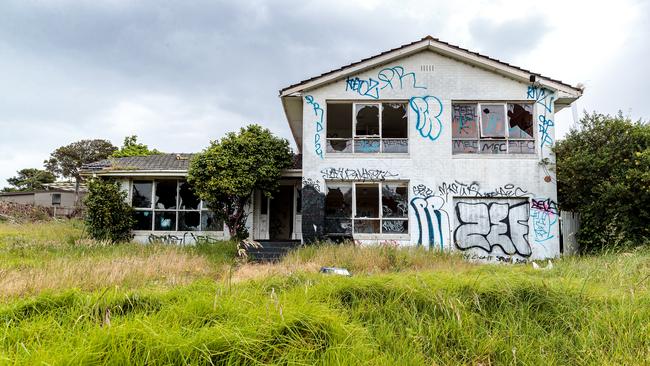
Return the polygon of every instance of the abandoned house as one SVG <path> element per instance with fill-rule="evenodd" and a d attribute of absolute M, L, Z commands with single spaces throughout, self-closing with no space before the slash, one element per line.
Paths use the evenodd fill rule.
<path fill-rule="evenodd" d="M 280 91 L 280 99 L 299 152 L 293 168 L 285 172 L 280 190 L 272 200 L 253 197 L 248 223 L 251 238 L 259 240 L 337 240 L 350 239 L 367 244 L 389 242 L 403 246 L 420 245 L 433 249 L 459 250 L 472 259 L 519 261 L 559 256 L 560 250 L 559 214 L 556 203 L 557 189 L 553 171 L 554 113 L 568 106 L 582 95 L 582 89 L 429 37 L 416 41 L 286 87 Z M 136 238 L 143 240 L 154 235 L 172 235 L 180 241 L 191 240 L 197 236 L 225 237 L 224 229 L 192 194 L 185 180 L 190 156 L 170 154 L 99 162 L 86 166 L 86 174 L 119 177 L 136 212 Z"/>
<path fill-rule="evenodd" d="M 46 184 L 42 190 L 7 192 L 0 192 L 0 201 L 39 206 L 48 208 L 52 215 L 57 216 L 64 216 L 73 214 L 76 210 L 75 205 L 75 182 L 55 182 Z M 87 192 L 87 186 L 81 185 L 79 189 L 79 202 L 82 202 L 84 197 Z"/>

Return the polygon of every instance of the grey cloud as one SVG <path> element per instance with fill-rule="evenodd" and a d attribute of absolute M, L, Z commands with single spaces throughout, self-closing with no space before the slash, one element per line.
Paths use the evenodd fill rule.
<path fill-rule="evenodd" d="M 550 29 L 544 17 L 535 14 L 527 16 L 523 16 L 515 20 L 510 20 L 505 22 L 501 22 L 497 19 L 485 18 L 479 18 L 475 19 L 469 23 L 469 30 L 475 44 L 486 54 L 507 61 L 515 59 L 518 55 L 527 53 L 536 46 L 539 42 Z"/>

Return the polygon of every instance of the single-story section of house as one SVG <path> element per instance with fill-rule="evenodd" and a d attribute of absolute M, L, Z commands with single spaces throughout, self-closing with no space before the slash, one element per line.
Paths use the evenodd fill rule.
<path fill-rule="evenodd" d="M 54 182 L 56 183 L 45 184 L 45 189 L 41 190 L 27 191 L 5 192 L 0 193 L 0 201 L 32 205 L 49 208 L 55 216 L 61 215 L 63 216 L 71 214 L 75 211 L 75 182 Z M 87 192 L 87 188 L 82 184 L 79 191 L 79 203 L 83 202 L 83 198 Z"/>

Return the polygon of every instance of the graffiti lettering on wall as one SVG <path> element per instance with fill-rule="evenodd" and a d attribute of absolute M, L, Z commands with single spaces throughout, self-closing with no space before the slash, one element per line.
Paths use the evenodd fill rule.
<path fill-rule="evenodd" d="M 380 148 L 380 141 L 378 140 L 358 140 L 356 141 L 355 142 L 355 147 L 354 145 L 355 152 L 359 152 L 374 153 L 379 152 Z"/>
<path fill-rule="evenodd" d="M 454 232 L 454 242 L 459 250 L 468 250 L 474 248 L 481 249 L 491 254 L 496 247 L 501 249 L 504 254 L 512 255 L 516 254 L 526 257 L 530 256 L 532 252 L 528 239 L 528 231 L 529 207 L 527 199 L 516 203 L 499 201 L 483 202 L 457 202 L 455 208 L 458 225 Z"/>
<path fill-rule="evenodd" d="M 554 125 L 554 123 L 551 119 L 547 118 L 547 113 L 553 113 L 553 102 L 555 98 L 553 94 L 546 89 L 535 86 L 528 86 L 527 93 L 527 99 L 534 100 L 539 105 L 540 105 L 543 112 L 538 114 L 538 131 L 540 134 L 540 146 L 542 150 L 545 146 L 550 147 L 553 145 L 553 139 L 551 136 L 551 129 Z"/>
<path fill-rule="evenodd" d="M 398 176 L 398 174 L 383 170 L 375 169 L 364 169 L 366 168 L 358 169 L 336 168 L 328 168 L 321 170 L 321 172 L 324 179 L 337 180 L 374 181 L 383 181 L 389 178 L 394 178 Z"/>
<path fill-rule="evenodd" d="M 302 183 L 303 188 L 307 187 L 311 187 L 317 191 L 317 192 L 321 192 L 320 187 L 320 182 L 314 179 L 308 178 L 303 178 Z"/>
<path fill-rule="evenodd" d="M 478 182 L 464 183 L 455 181 L 450 183 L 443 182 L 442 184 L 438 186 L 438 192 L 446 198 L 444 199 L 448 199 L 450 194 L 453 196 L 472 197 L 525 197 L 531 194 L 525 190 L 513 184 L 507 184 L 497 187 L 490 191 L 482 192 Z"/>
<path fill-rule="evenodd" d="M 313 96 L 308 95 L 304 97 L 308 104 L 312 106 L 314 112 L 316 117 L 315 123 L 316 127 L 314 137 L 315 151 L 316 155 L 323 159 L 323 151 L 321 143 L 321 138 L 320 134 L 324 128 L 323 124 L 324 112 L 319 103 L 315 102 Z"/>
<path fill-rule="evenodd" d="M 526 263 L 527 260 L 516 256 L 500 255 L 489 255 L 473 253 L 474 254 L 466 254 L 462 256 L 467 260 L 476 261 L 500 262 L 505 263 Z"/>
<path fill-rule="evenodd" d="M 440 119 L 443 109 L 441 101 L 436 96 L 424 96 L 422 97 L 412 97 L 409 102 L 411 108 L 416 114 L 416 128 L 422 137 L 435 141 L 440 135 L 442 131 L 442 123 Z"/>
<path fill-rule="evenodd" d="M 406 86 L 416 89 L 427 89 L 423 86 L 417 85 L 417 78 L 415 72 L 406 72 L 402 66 L 395 66 L 385 68 L 379 71 L 376 78 L 370 77 L 367 79 L 362 79 L 358 77 L 346 78 L 345 89 L 355 92 L 362 96 L 366 96 L 375 99 L 380 99 L 380 91 L 386 88 L 394 89 L 397 88 L 402 89 Z"/>
<path fill-rule="evenodd" d="M 557 223 L 559 211 L 555 202 L 549 199 L 537 198 L 533 198 L 531 201 L 531 214 L 533 226 L 533 230 L 535 234 L 535 242 L 544 242 L 555 237 L 552 235 L 553 226 Z"/>
<path fill-rule="evenodd" d="M 148 242 L 151 243 L 174 244 L 182 245 L 194 243 L 195 244 L 201 244 L 206 243 L 206 244 L 219 242 L 219 240 L 213 237 L 206 235 L 197 235 L 193 233 L 185 232 L 182 236 L 167 234 L 157 235 L 152 233 L 148 237 Z"/>
<path fill-rule="evenodd" d="M 442 210 L 446 201 L 441 197 L 433 195 L 433 190 L 421 184 L 413 187 L 413 192 L 415 196 L 409 203 L 413 208 L 417 219 L 419 232 L 418 239 L 418 246 L 426 242 L 429 246 L 429 250 L 438 247 L 442 250 L 444 247 L 444 231 L 449 232 L 449 217 L 446 211 Z"/>

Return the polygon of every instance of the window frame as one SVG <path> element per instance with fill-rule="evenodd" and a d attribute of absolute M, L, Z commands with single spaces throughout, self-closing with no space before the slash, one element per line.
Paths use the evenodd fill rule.
<path fill-rule="evenodd" d="M 496 101 L 488 100 L 477 101 L 457 100 L 451 101 L 451 123 L 453 129 L 453 116 L 454 105 L 473 105 L 476 107 L 477 129 L 477 136 L 473 137 L 453 137 L 453 132 L 451 139 L 451 150 L 452 156 L 460 156 L 465 157 L 472 156 L 490 156 L 488 157 L 503 156 L 535 157 L 538 155 L 537 138 L 537 132 L 535 126 L 535 105 L 532 101 L 510 100 L 500 100 Z M 533 127 L 532 130 L 533 134 L 531 138 L 510 137 L 510 121 L 508 115 L 508 104 L 519 104 L 533 106 L 531 111 Z M 504 137 L 482 137 L 483 129 L 483 118 L 482 105 L 501 105 L 504 113 Z M 533 141 L 534 151 L 530 153 L 514 152 L 510 152 L 510 141 Z M 482 152 L 481 143 L 486 141 L 499 142 L 505 142 L 506 150 L 504 153 L 498 153 Z M 476 141 L 477 145 L 478 151 L 474 153 L 468 152 L 454 152 L 454 141 Z"/>
<path fill-rule="evenodd" d="M 409 223 L 410 209 L 409 201 L 410 195 L 409 186 L 409 182 L 401 180 L 389 181 L 355 181 L 325 180 L 325 194 L 327 197 L 329 185 L 351 185 L 351 193 L 352 199 L 351 216 L 343 218 L 341 217 L 331 217 L 325 216 L 325 219 L 347 219 L 351 220 L 352 225 L 350 234 L 353 238 L 360 239 L 370 238 L 379 236 L 382 238 L 389 238 L 403 239 L 410 238 L 410 227 Z M 406 205 L 407 209 L 405 217 L 384 217 L 383 208 L 383 190 L 384 184 L 394 185 L 406 188 Z M 357 217 L 357 185 L 373 185 L 377 184 L 378 194 L 378 217 Z M 373 233 L 355 232 L 355 221 L 379 221 L 379 232 Z M 389 221 L 406 221 L 406 231 L 401 233 L 384 233 L 383 224 L 384 220 Z M 328 232 L 324 234 L 330 235 Z"/>
<path fill-rule="evenodd" d="M 388 155 L 404 156 L 410 154 L 410 108 L 408 100 L 352 100 L 326 100 L 326 106 L 330 104 L 351 104 L 351 122 L 352 138 L 327 138 L 327 122 L 325 128 L 325 146 L 324 153 L 338 156 L 345 155 L 367 156 Z M 406 138 L 383 138 L 383 104 L 404 104 L 406 113 Z M 378 106 L 378 127 L 379 135 L 357 135 L 357 116 L 356 109 L 358 105 Z M 375 140 L 379 142 L 379 149 L 375 152 L 362 151 L 356 152 L 356 141 L 362 141 L 364 140 Z M 385 152 L 384 141 L 400 141 L 400 140 L 406 141 L 406 152 Z M 329 141 L 350 141 L 352 145 L 350 151 L 337 152 L 328 150 Z M 327 121 L 327 112 L 329 108 L 326 107 L 326 112 L 325 121 Z"/>
<path fill-rule="evenodd" d="M 220 230 L 200 230 L 203 220 L 203 214 L 210 211 L 201 199 L 197 209 L 182 209 L 180 206 L 180 190 L 181 184 L 188 182 L 183 179 L 176 179 L 153 178 L 151 179 L 134 179 L 130 180 L 129 188 L 131 193 L 129 196 L 129 203 L 134 211 L 138 211 L 151 212 L 152 216 L 151 221 L 152 221 L 150 229 L 135 229 L 134 232 L 143 233 L 164 233 L 187 232 L 210 233 L 223 233 L 225 230 L 225 223 Z M 159 209 L 155 208 L 156 203 L 155 200 L 158 181 L 174 181 L 176 184 L 176 207 L 173 209 Z M 133 207 L 133 185 L 140 182 L 145 183 L 152 183 L 150 202 L 150 207 Z M 199 212 L 199 230 L 179 230 L 179 220 L 181 212 Z M 175 212 L 175 222 L 172 230 L 156 230 L 156 212 Z"/>

